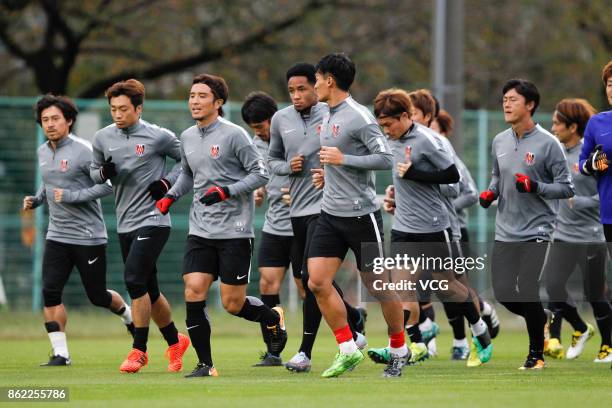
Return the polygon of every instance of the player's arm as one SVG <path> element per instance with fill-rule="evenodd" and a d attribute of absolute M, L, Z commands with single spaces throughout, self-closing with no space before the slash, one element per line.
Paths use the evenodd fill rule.
<path fill-rule="evenodd" d="M 469 171 L 465 165 L 462 162 L 460 165 L 461 167 L 460 172 L 461 178 L 459 184 L 460 192 L 457 198 L 453 200 L 453 204 L 456 210 L 459 211 L 478 203 L 478 193 L 476 185 Z"/>
<path fill-rule="evenodd" d="M 571 201 L 571 208 L 575 210 L 581 210 L 593 208 L 598 208 L 600 205 L 600 199 L 598 194 L 590 196 L 576 195 L 570 199 Z"/>
<path fill-rule="evenodd" d="M 546 157 L 547 164 L 550 172 L 553 176 L 553 183 L 546 183 L 538 181 L 535 189 L 534 189 L 537 194 L 546 199 L 556 199 L 569 198 L 574 196 L 575 192 L 566 158 L 564 153 L 560 144 L 555 143 Z"/>
<path fill-rule="evenodd" d="M 174 133 L 164 128 L 162 132 L 163 136 L 160 140 L 161 146 L 160 153 L 170 157 L 176 162 L 169 172 L 162 178 L 168 181 L 171 186 L 177 181 L 182 169 L 182 161 L 183 157 L 181 153 L 181 143 Z"/>
<path fill-rule="evenodd" d="M 481 206 L 486 209 L 498 198 L 499 194 L 499 183 L 500 177 L 499 165 L 497 159 L 495 144 L 495 139 L 492 146 L 492 156 L 493 160 L 492 173 L 492 177 L 488 189 L 480 193 L 479 198 L 479 202 Z"/>
<path fill-rule="evenodd" d="M 250 193 L 258 188 L 266 185 L 269 179 L 269 174 L 263 159 L 252 142 L 248 144 L 247 141 L 238 143 L 237 148 L 236 155 L 243 167 L 248 173 L 245 177 L 233 184 L 226 186 L 231 196 L 244 193 Z M 244 139 L 241 137 L 237 139 Z"/>
<path fill-rule="evenodd" d="M 583 144 L 579 158 L 579 169 L 582 174 L 589 175 L 596 175 L 596 166 L 593 166 L 593 163 L 596 159 L 597 151 L 599 146 L 595 138 L 596 128 L 594 120 L 590 118 L 585 129 L 583 140 Z"/>
<path fill-rule="evenodd" d="M 181 168 L 178 177 L 172 186 L 166 194 L 167 197 L 171 197 L 173 200 L 177 200 L 184 195 L 193 189 L 193 184 L 194 182 L 192 169 L 190 167 L 186 157 L 182 143 L 179 146 L 179 151 L 181 159 L 178 163 L 180 163 Z"/>
<path fill-rule="evenodd" d="M 367 170 L 387 170 L 393 168 L 393 156 L 387 142 L 378 125 L 374 123 L 370 123 L 357 130 L 355 137 L 366 146 L 370 154 L 361 156 L 342 154 L 342 160 L 341 165 Z M 321 154 L 322 159 L 320 163 L 325 164 L 323 160 L 323 147 Z"/>
<path fill-rule="evenodd" d="M 41 183 L 38 190 L 34 196 L 25 196 L 23 202 L 23 210 L 35 209 L 43 203 L 46 199 L 47 194 L 46 191 L 46 187 L 44 183 Z"/>
<path fill-rule="evenodd" d="M 113 193 L 113 188 L 109 180 L 102 184 L 97 184 L 88 188 L 78 190 L 54 189 L 54 198 L 55 202 L 76 203 L 86 202 L 98 199 L 104 197 Z"/>
<path fill-rule="evenodd" d="M 278 122 L 279 122 L 277 115 L 276 114 L 272 117 L 270 131 L 270 142 L 268 152 L 267 163 L 271 173 L 283 176 L 291 175 L 292 171 L 290 162 L 286 161 L 284 143 L 280 131 Z"/>
<path fill-rule="evenodd" d="M 96 184 L 100 184 L 104 183 L 108 180 L 117 175 L 115 165 L 112 161 L 112 156 L 106 157 L 104 156 L 103 149 L 100 139 L 100 131 L 98 131 L 94 137 L 92 145 L 93 152 L 92 153 L 92 160 L 90 166 L 90 177 Z"/>
<path fill-rule="evenodd" d="M 423 150 L 423 154 L 436 170 L 428 171 L 415 168 L 411 163 L 411 149 L 406 149 L 405 153 L 406 159 L 406 163 L 400 163 L 398 166 L 398 172 L 402 178 L 425 183 L 436 184 L 453 184 L 458 183 L 460 179 L 460 175 L 451 155 L 443 147 L 440 141 L 435 141 L 437 142 L 424 145 Z M 447 194 L 458 195 L 458 190 L 459 186 L 457 185 L 451 187 L 447 187 Z M 452 189 L 456 190 L 452 192 Z"/>

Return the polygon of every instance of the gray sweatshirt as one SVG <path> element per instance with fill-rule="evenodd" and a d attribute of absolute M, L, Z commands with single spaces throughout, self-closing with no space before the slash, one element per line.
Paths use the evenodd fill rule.
<path fill-rule="evenodd" d="M 461 228 L 467 228 L 468 224 L 468 208 L 478 203 L 479 196 L 477 187 L 466 165 L 457 157 L 456 163 L 460 176 L 459 187 L 460 191 L 458 196 L 452 201 L 457 214 Z"/>
<path fill-rule="evenodd" d="M 115 198 L 118 233 L 126 233 L 145 226 L 171 226 L 170 215 L 163 215 L 158 211 L 152 198 L 147 188 L 149 184 L 162 178 L 166 178 L 172 185 L 176 180 L 180 172 L 180 143 L 173 132 L 140 119 L 136 124 L 126 129 L 120 129 L 112 124 L 96 132 L 93 142 L 93 159 L 90 172 L 91 178 L 97 183 L 104 183 L 99 170 L 110 156 L 116 165 L 118 175 L 111 179 L 115 194 Z M 177 162 L 169 173 L 165 175 L 165 166 L 167 155 Z"/>
<path fill-rule="evenodd" d="M 560 200 L 560 207 L 557 221 L 557 225 L 553 236 L 555 240 L 559 240 L 567 242 L 601 242 L 605 241 L 603 230 L 599 217 L 599 207 L 600 201 L 597 186 L 597 179 L 591 176 L 586 176 L 581 173 L 579 169 L 579 157 L 583 144 L 582 139 L 577 145 L 569 149 L 565 149 L 570 171 L 576 194 L 573 198 L 573 209 L 569 205 L 569 200 Z"/>
<path fill-rule="evenodd" d="M 507 242 L 518 242 L 536 239 L 551 240 L 559 205 L 559 199 L 572 197 L 575 193 L 563 148 L 558 140 L 538 124 L 533 129 L 526 133 L 519 139 L 511 128 L 496 135 L 492 143 L 492 151 L 493 163 L 492 178 L 489 188 L 498 199 L 495 240 Z M 537 191 L 533 193 L 520 193 L 516 188 L 516 173 L 525 174 L 538 183 Z"/>
<path fill-rule="evenodd" d="M 392 229 L 402 232 L 422 234 L 442 231 L 450 227 L 449 215 L 439 185 L 401 178 L 397 172 L 397 164 L 406 162 L 406 151 L 410 149 L 412 165 L 418 170 L 432 172 L 446 169 L 454 163 L 451 155 L 442 142 L 430 128 L 416 124 L 409 132 L 398 139 L 389 141 L 393 153 L 394 163 L 392 174 L 395 188 L 395 199 L 396 207 Z"/>
<path fill-rule="evenodd" d="M 392 168 L 393 162 L 393 157 L 385 137 L 371 112 L 364 106 L 356 103 L 351 96 L 329 110 L 329 114 L 324 117 L 320 134 L 321 146 L 336 147 L 344 154 L 344 162 L 340 165 L 325 165 L 325 183 L 322 204 L 322 210 L 332 215 L 340 217 L 359 217 L 378 210 L 380 206 L 376 198 L 374 170 L 388 170 Z"/>
<path fill-rule="evenodd" d="M 194 195 L 190 211 L 189 234 L 209 239 L 221 239 L 250 238 L 254 237 L 253 225 L 254 209 L 253 191 L 267 183 L 269 176 L 263 159 L 246 131 L 241 127 L 219 116 L 216 121 L 205 127 L 192 126 L 181 134 L 182 171 L 179 178 L 168 194 L 178 198 L 193 189 Z M 230 197 L 224 201 L 208 206 L 203 205 L 199 200 L 210 187 L 229 187 Z"/>
<path fill-rule="evenodd" d="M 318 155 L 321 145 L 319 137 L 323 117 L 330 111 L 326 103 L 318 103 L 310 109 L 308 113 L 300 113 L 292 105 L 276 112 L 272 119 L 271 126 L 271 136 L 268 157 L 268 163 L 271 173 L 283 176 L 289 176 L 292 204 L 290 208 L 290 217 L 301 217 L 320 213 L 323 191 L 315 188 L 312 182 L 311 169 L 322 168 Z M 304 156 L 302 171 L 295 173 L 291 173 L 290 160 L 300 154 Z"/>
<path fill-rule="evenodd" d="M 265 214 L 265 220 L 263 228 L 264 232 L 271 234 L 283 236 L 293 236 L 293 232 L 290 217 L 290 207 L 283 202 L 281 188 L 285 187 L 289 187 L 289 176 L 280 176 L 271 172 L 268 184 L 266 186 L 266 194 L 269 204 Z M 256 136 L 253 140 L 260 154 L 266 163 L 268 159 L 268 153 L 269 143 Z"/>
<path fill-rule="evenodd" d="M 112 193 L 112 188 L 109 183 L 96 184 L 90 179 L 89 171 L 92 158 L 92 147 L 90 143 L 71 134 L 57 143 L 54 151 L 49 142 L 42 144 L 37 151 L 42 183 L 34 199 L 33 207 L 41 205 L 46 200 L 49 207 L 49 222 L 46 239 L 64 243 L 89 246 L 105 244 L 107 240 L 107 234 L 99 198 Z M 54 198 L 54 188 L 63 189 L 62 202 L 57 203 Z"/>

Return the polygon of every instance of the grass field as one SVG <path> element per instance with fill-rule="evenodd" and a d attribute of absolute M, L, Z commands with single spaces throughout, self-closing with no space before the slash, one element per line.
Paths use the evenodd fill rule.
<path fill-rule="evenodd" d="M 196 364 L 195 352 L 190 348 L 184 360 L 185 366 L 182 374 L 166 373 L 165 345 L 158 331 L 153 329 L 149 345 L 149 365 L 136 375 L 119 374 L 118 367 L 130 348 L 130 340 L 117 317 L 97 311 L 71 314 L 68 329 L 68 342 L 73 363 L 70 367 L 42 368 L 37 365 L 45 361 L 50 348 L 39 314 L 0 312 L 0 387 L 31 387 L 40 386 L 68 387 L 71 401 L 52 405 L 116 407 L 246 406 L 251 407 L 314 407 L 381 407 L 402 404 L 409 407 L 519 407 L 524 406 L 545 407 L 612 407 L 612 371 L 608 364 L 598 365 L 592 363 L 600 340 L 596 337 L 588 344 L 583 356 L 575 361 L 548 361 L 548 368 L 540 372 L 523 372 L 516 369 L 526 356 L 526 335 L 516 329 L 521 327 L 517 320 L 505 318 L 500 337 L 496 340 L 493 360 L 483 367 L 467 369 L 463 363 L 448 360 L 451 337 L 449 328 L 445 325 L 438 341 L 440 356 L 417 366 L 407 367 L 400 379 L 381 379 L 382 366 L 366 360 L 353 372 L 336 379 L 323 379 L 319 375 L 330 363 L 336 349 L 332 336 L 324 322 L 315 349 L 312 372 L 307 374 L 291 374 L 283 368 L 251 368 L 262 348 L 258 326 L 220 312 L 211 313 L 213 324 L 213 355 L 220 378 L 184 379 L 182 375 Z M 377 347 L 387 343 L 381 317 L 375 305 L 371 305 L 367 331 L 370 345 Z M 301 316 L 288 316 L 289 342 L 283 357 L 289 359 L 299 344 Z M 184 332 L 184 316 L 178 311 L 174 317 L 180 330 Z M 569 341 L 569 329 L 565 326 L 564 343 Z M 17 403 L 21 408 L 29 404 Z M 40 403 L 30 404 L 39 407 Z"/>

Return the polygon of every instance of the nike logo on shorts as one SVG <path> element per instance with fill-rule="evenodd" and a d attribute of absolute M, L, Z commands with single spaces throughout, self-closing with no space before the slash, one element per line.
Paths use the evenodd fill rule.
<path fill-rule="evenodd" d="M 244 275 L 240 276 L 237 276 L 237 279 L 240 280 L 246 277 L 248 275 Z"/>
<path fill-rule="evenodd" d="M 97 257 L 92 260 L 88 260 L 88 264 L 91 265 L 97 261 L 98 259 L 98 257 Z"/>
<path fill-rule="evenodd" d="M 120 147 L 111 147 L 113 148 L 109 148 L 108 151 L 110 152 L 120 149 Z"/>
<path fill-rule="evenodd" d="M 188 327 L 187 326 L 187 330 L 189 330 L 197 327 L 200 325 L 196 325 Z"/>
<path fill-rule="evenodd" d="M 140 241 L 149 239 L 152 237 L 142 237 L 138 236 L 137 239 L 137 241 Z"/>

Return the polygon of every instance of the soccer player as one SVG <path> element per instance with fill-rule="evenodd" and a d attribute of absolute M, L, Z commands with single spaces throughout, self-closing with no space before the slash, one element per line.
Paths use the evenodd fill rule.
<path fill-rule="evenodd" d="M 553 235 L 554 243 L 550 249 L 544 275 L 545 283 L 549 298 L 550 309 L 555 315 L 550 327 L 550 338 L 545 343 L 544 353 L 554 358 L 563 358 L 563 347 L 561 343 L 561 324 L 563 319 L 567 320 L 574 329 L 571 344 L 566 353 L 566 358 L 574 359 L 581 355 L 586 343 L 594 334 L 594 328 L 582 319 L 566 289 L 567 282 L 577 265 L 583 274 L 584 293 L 591 305 L 595 319 L 601 335 L 600 351 L 594 362 L 612 362 L 612 346 L 610 330 L 610 306 L 606 297 L 606 247 L 602 227 L 599 221 L 599 198 L 595 179 L 580 173 L 578 162 L 584 130 L 590 117 L 595 113 L 595 109 L 584 99 L 564 99 L 557 104 L 553 116 L 552 131 L 564 146 L 575 190 L 575 196 L 567 200 L 560 200 L 560 207 L 555 230 Z"/>
<path fill-rule="evenodd" d="M 525 319 L 529 336 L 529 355 L 520 370 L 544 369 L 544 334 L 547 317 L 539 297 L 539 281 L 549 241 L 551 240 L 559 204 L 557 199 L 570 198 L 575 194 L 563 148 L 555 137 L 533 121 L 532 117 L 538 107 L 540 96 L 535 84 L 522 79 L 511 79 L 502 87 L 504 119 L 511 127 L 495 136 L 492 145 L 493 168 L 491 181 L 488 189 L 480 194 L 480 204 L 486 209 L 497 198 L 496 229 L 492 257 L 492 282 L 496 298 L 510 311 Z"/>
<path fill-rule="evenodd" d="M 168 130 L 141 120 L 145 91 L 144 84 L 134 79 L 112 84 L 105 92 L 114 123 L 96 132 L 93 143 L 93 159 L 91 165 L 90 175 L 94 182 L 101 184 L 110 179 L 114 189 L 117 220 L 117 229 L 123 260 L 125 265 L 124 276 L 128 292 L 132 300 L 132 315 L 134 323 L 134 340 L 132 349 L 120 367 L 120 372 L 135 373 L 148 363 L 147 345 L 150 319 L 155 321 L 168 345 L 165 355 L 169 360 L 168 371 L 177 372 L 182 369 L 182 357 L 189 344 L 189 338 L 178 332 L 172 320 L 170 305 L 158 288 L 156 262 L 170 234 L 170 217 L 159 212 L 155 206 L 155 199 L 161 198 L 180 174 L 180 141 Z M 165 163 L 168 156 L 177 162 L 169 173 L 165 175 Z"/>
<path fill-rule="evenodd" d="M 395 242 L 395 251 L 406 251 L 399 243 L 413 243 L 416 253 L 443 259 L 453 255 L 448 244 L 452 233 L 449 212 L 439 185 L 458 183 L 460 175 L 454 162 L 452 153 L 443 143 L 440 136 L 427 127 L 413 121 L 410 116 L 413 109 L 411 98 L 405 91 L 398 89 L 389 89 L 378 94 L 375 100 L 375 114 L 379 123 L 389 137 L 396 167 L 393 173 L 394 179 L 396 207 L 392 232 L 392 249 Z M 465 313 L 471 325 L 476 358 L 467 366 L 475 366 L 486 362 L 491 358 L 492 346 L 486 325 L 480 317 L 469 290 L 455 278 L 454 272 L 442 270 L 429 270 L 435 278 L 443 278 L 449 281 L 449 292 L 438 292 L 438 296 L 445 302 L 454 302 L 460 313 Z M 412 342 L 422 344 L 418 327 L 409 321 L 407 329 Z M 374 355 L 377 351 L 371 349 L 369 354 L 376 362 L 381 353 Z M 415 278 L 429 279 L 425 271 L 421 271 Z"/>
<path fill-rule="evenodd" d="M 113 192 L 110 184 L 95 185 L 89 177 L 89 166 L 92 159 L 92 148 L 90 143 L 71 134 L 78 114 L 77 108 L 68 97 L 48 94 L 39 99 L 35 106 L 36 119 L 48 140 L 36 150 L 43 182 L 35 196 L 26 196 L 23 201 L 23 210 L 35 209 L 46 201 L 49 207 L 49 221 L 42 266 L 43 290 L 45 325 L 53 350 L 50 360 L 42 366 L 65 366 L 71 364 L 65 333 L 67 315 L 62 299 L 63 290 L 74 266 L 78 268 L 87 296 L 93 305 L 105 308 L 120 316 L 129 331 L 133 332 L 130 308 L 118 293 L 106 288 L 106 252 L 107 234 L 99 199 Z"/>
<path fill-rule="evenodd" d="M 265 215 L 258 255 L 258 264 L 260 276 L 259 286 L 262 301 L 269 309 L 280 305 L 280 288 L 286 272 L 291 263 L 294 280 L 301 298 L 304 299 L 304 290 L 301 278 L 301 262 L 303 255 L 299 253 L 300 249 L 293 237 L 289 205 L 283 200 L 284 190 L 289 188 L 289 177 L 271 173 L 269 181 L 267 185 L 256 190 L 263 197 L 268 196 L 269 205 Z M 267 163 L 270 138 L 270 131 L 271 119 L 278 109 L 276 102 L 266 93 L 260 91 L 249 93 L 241 109 L 242 118 L 255 133 L 254 143 L 263 159 Z M 280 355 L 272 354 L 271 345 L 267 339 L 268 332 L 263 322 L 261 325 L 262 335 L 268 349 L 261 357 L 261 361 L 254 366 L 281 366 L 282 362 Z M 258 202 L 256 197 L 256 206 Z"/>
<path fill-rule="evenodd" d="M 308 285 L 314 294 L 322 314 L 335 336 L 340 350 L 330 367 L 322 373 L 322 377 L 336 377 L 356 367 L 365 358 L 355 342 L 347 320 L 347 314 L 340 295 L 334 288 L 333 280 L 349 248 L 354 252 L 362 278 L 367 282 L 373 277 L 372 266 L 376 257 L 383 257 L 383 241 L 382 218 L 376 198 L 373 170 L 391 169 L 392 163 L 392 153 L 372 114 L 350 96 L 349 90 L 355 76 L 355 65 L 345 54 L 328 54 L 321 59 L 317 65 L 315 89 L 320 101 L 328 103 L 329 113 L 323 120 L 320 133 L 321 147 L 319 155 L 321 164 L 325 165 L 322 207 L 309 250 L 308 260 L 309 280 Z M 380 302 L 388 328 L 391 358 L 383 373 L 384 377 L 399 377 L 410 355 L 404 339 L 402 306 L 399 299 L 389 298 Z M 362 243 L 376 243 L 378 251 L 362 250 Z"/>
<path fill-rule="evenodd" d="M 307 255 L 321 210 L 322 184 L 315 184 L 311 178 L 311 173 L 321 181 L 322 172 L 319 154 L 321 147 L 319 136 L 323 118 L 329 114 L 328 105 L 319 101 L 314 88 L 316 67 L 307 63 L 296 63 L 287 70 L 286 77 L 287 85 L 292 104 L 276 113 L 272 118 L 270 147 L 268 159 L 271 172 L 281 176 L 288 176 L 290 181 L 289 194 L 291 198 L 290 214 L 295 243 L 297 244 L 299 258 L 293 267 L 300 272 L 305 291 L 303 307 L 303 324 L 302 341 L 297 352 L 284 366 L 292 372 L 308 372 L 311 368 L 311 355 L 321 319 L 321 313 L 313 294 L 308 287 L 308 273 Z M 354 337 L 359 348 L 363 350 L 368 343 L 363 335 L 366 315 L 364 310 L 355 308 L 343 300 Z M 342 298 L 342 291 L 334 281 L 335 288 Z"/>
<path fill-rule="evenodd" d="M 186 324 L 199 361 L 193 371 L 185 377 L 205 377 L 218 375 L 212 360 L 210 342 L 211 328 L 206 309 L 208 292 L 214 280 L 219 279 L 222 304 L 226 311 L 238 317 L 265 325 L 271 353 L 279 357 L 287 341 L 283 310 L 280 306 L 268 307 L 258 298 L 245 295 L 250 274 L 254 232 L 253 227 L 254 208 L 253 191 L 265 185 L 269 179 L 267 169 L 252 140 L 244 129 L 223 118 L 223 107 L 228 97 L 228 88 L 223 78 L 207 74 L 201 74 L 194 77 L 189 95 L 189 109 L 196 124 L 181 133 L 182 172 L 177 182 L 156 205 L 162 214 L 166 214 L 173 202 L 191 190 L 194 194 L 190 212 L 189 228 L 183 264 L 183 277 L 185 285 Z"/>

